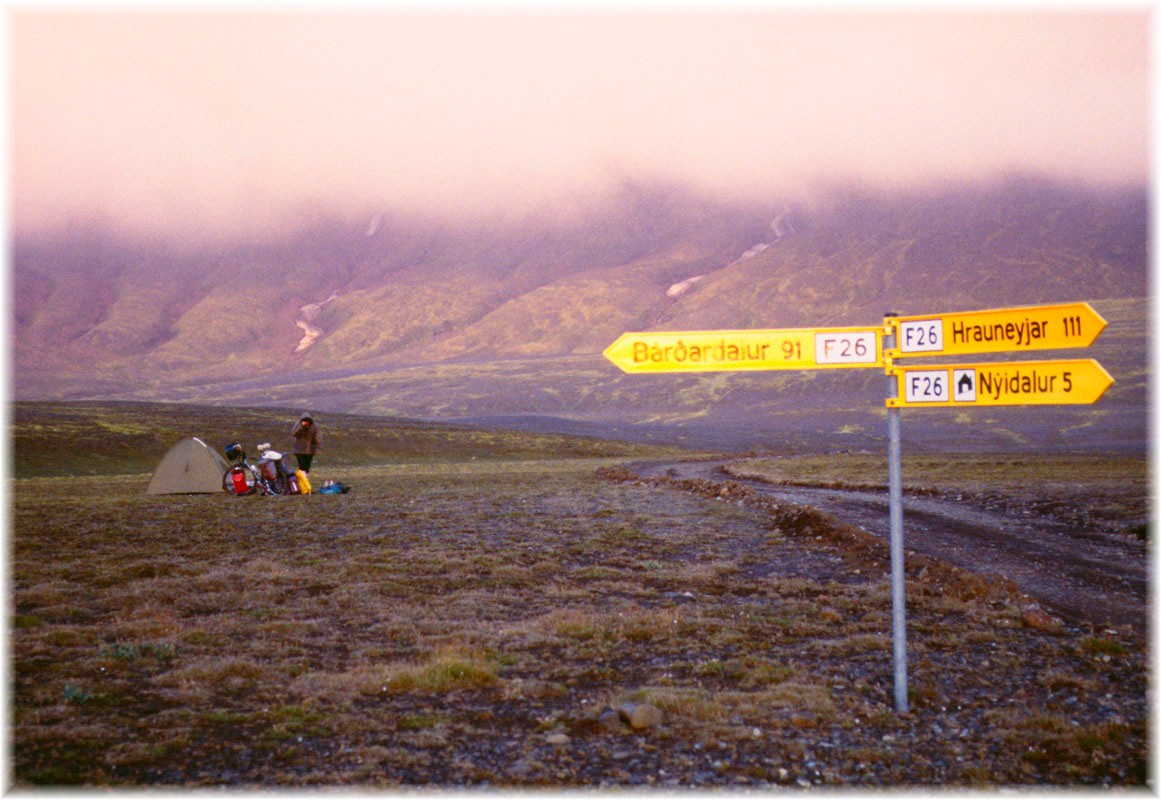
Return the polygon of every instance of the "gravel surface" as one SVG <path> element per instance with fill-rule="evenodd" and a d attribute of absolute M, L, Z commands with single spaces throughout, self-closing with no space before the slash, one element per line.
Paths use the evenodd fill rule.
<path fill-rule="evenodd" d="M 1066 621 L 1096 625 L 1129 626 L 1141 636 L 1148 632 L 1148 552 L 1144 540 L 1092 518 L 1081 499 L 1068 503 L 1046 498 L 1032 487 L 1003 497 L 991 495 L 911 496 L 904 497 L 904 539 L 906 550 L 939 559 L 974 572 L 997 575 L 1014 581 L 1021 591 L 1038 599 L 1045 608 Z M 726 460 L 635 465 L 634 470 L 644 477 L 659 476 L 681 479 L 736 481 L 756 492 L 784 502 L 813 507 L 886 540 L 889 536 L 889 506 L 887 492 L 775 485 L 728 472 Z"/>

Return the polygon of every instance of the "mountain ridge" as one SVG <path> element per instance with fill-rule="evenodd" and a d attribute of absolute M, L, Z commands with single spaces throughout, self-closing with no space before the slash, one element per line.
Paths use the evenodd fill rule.
<path fill-rule="evenodd" d="M 931 313 L 1084 300 L 1148 299 L 1148 196 L 1146 187 L 1096 189 L 1023 176 L 992 183 L 893 193 L 846 190 L 813 201 L 727 202 L 674 186 L 628 186 L 612 204 L 563 217 L 530 218 L 499 227 L 386 213 L 356 222 L 326 221 L 280 241 L 182 248 L 124 240 L 95 228 L 13 244 L 13 386 L 16 399 L 124 399 L 270 404 L 427 416 L 484 417 L 545 413 L 581 419 L 609 412 L 607 397 L 630 396 L 650 407 L 634 411 L 639 420 L 667 418 L 659 404 L 675 403 L 677 416 L 692 420 L 713 392 L 746 396 L 749 379 L 703 376 L 692 380 L 630 383 L 600 357 L 601 351 L 623 331 L 814 327 L 876 324 L 885 312 Z M 763 380 L 791 397 L 813 391 L 814 376 L 770 375 Z M 1145 340 L 1133 344 L 1132 363 L 1144 359 Z M 836 382 L 860 387 L 869 379 L 849 377 Z"/>

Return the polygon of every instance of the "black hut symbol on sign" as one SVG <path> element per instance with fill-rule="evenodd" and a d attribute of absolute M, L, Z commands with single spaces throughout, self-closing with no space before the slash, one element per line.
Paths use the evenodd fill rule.
<path fill-rule="evenodd" d="M 957 402 L 976 402 L 976 377 L 974 369 L 960 369 L 953 372 L 954 400 Z"/>

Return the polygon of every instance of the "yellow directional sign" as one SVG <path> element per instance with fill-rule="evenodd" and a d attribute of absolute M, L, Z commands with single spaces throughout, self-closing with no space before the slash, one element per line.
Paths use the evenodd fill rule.
<path fill-rule="evenodd" d="M 881 327 L 856 328 L 692 331 L 688 332 L 632 332 L 623 334 L 604 351 L 604 356 L 627 373 L 766 370 L 872 367 L 883 366 L 881 341 L 883 332 Z"/>
<path fill-rule="evenodd" d="M 887 372 L 898 379 L 897 396 L 886 400 L 887 407 L 914 407 L 1091 404 L 1096 402 L 1115 381 L 1094 359 L 1053 361 L 1009 362 L 932 366 L 892 367 Z"/>
<path fill-rule="evenodd" d="M 1089 346 L 1106 326 L 1106 321 L 1086 303 L 1019 307 L 967 312 L 886 318 L 884 323 L 896 329 L 896 345 L 883 353 L 886 357 L 954 355 L 1032 350 L 1077 348 Z"/>

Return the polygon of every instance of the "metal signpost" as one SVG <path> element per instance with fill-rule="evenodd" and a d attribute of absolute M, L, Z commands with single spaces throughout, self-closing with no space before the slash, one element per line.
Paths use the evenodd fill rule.
<path fill-rule="evenodd" d="M 898 384 L 888 373 L 887 398 L 888 448 L 889 539 L 891 570 L 892 631 L 895 709 L 902 714 L 908 710 L 907 654 L 904 552 L 901 437 L 900 410 L 890 402 L 898 396 Z M 888 331 L 884 344 L 890 348 L 895 343 L 896 331 L 888 326 L 885 319 L 884 329 Z M 885 318 L 890 318 L 895 315 L 889 314 Z"/>
<path fill-rule="evenodd" d="M 901 714 L 908 710 L 906 666 L 905 597 L 903 578 L 901 451 L 898 416 L 900 408 L 1067 404 L 1094 404 L 1115 381 L 1100 364 L 1093 359 L 911 366 L 895 366 L 898 358 L 1064 349 L 1090 346 L 1107 324 L 1086 302 L 906 317 L 889 314 L 884 317 L 887 392 L 893 620 L 895 651 L 895 706 Z"/>
<path fill-rule="evenodd" d="M 901 408 L 1063 404 L 1092 404 L 1115 382 L 1099 363 L 1091 359 L 910 366 L 896 366 L 895 359 L 1077 348 L 1090 345 L 1108 324 L 1086 302 L 914 316 L 884 315 L 882 327 L 867 327 L 624 333 L 604 351 L 604 356 L 626 373 L 815 369 L 884 367 L 887 380 L 888 470 L 895 709 L 902 714 L 908 711 L 904 554 L 900 416 Z"/>

